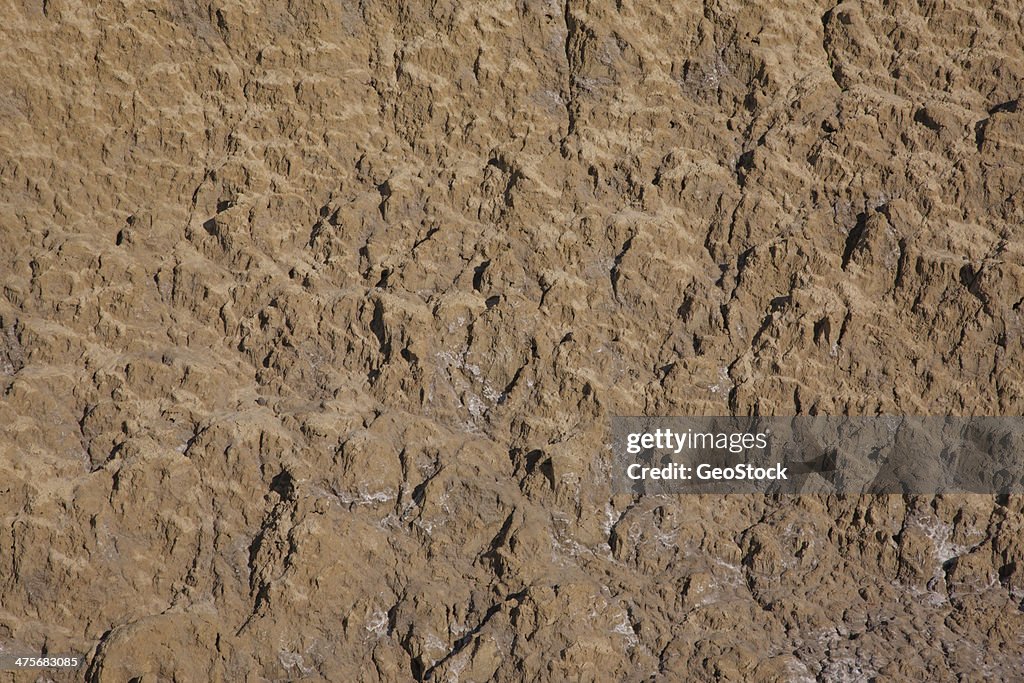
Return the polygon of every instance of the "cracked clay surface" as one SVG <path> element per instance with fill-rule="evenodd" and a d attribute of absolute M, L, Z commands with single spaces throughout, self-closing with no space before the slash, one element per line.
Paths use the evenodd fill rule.
<path fill-rule="evenodd" d="M 0 647 L 84 655 L 86 667 L 53 680 L 304 681 L 675 680 L 738 681 L 1019 680 L 1024 653 L 1024 525 L 1020 497 L 613 496 L 608 478 L 610 415 L 1022 415 L 1022 331 L 1024 308 L 1024 20 L 1017 2 L 579 2 L 268 2 L 5 1 L 0 46 Z"/>

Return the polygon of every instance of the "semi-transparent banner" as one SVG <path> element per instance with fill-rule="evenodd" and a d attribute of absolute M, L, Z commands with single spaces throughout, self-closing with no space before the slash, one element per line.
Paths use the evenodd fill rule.
<path fill-rule="evenodd" d="M 1024 492 L 1024 417 L 867 417 L 805 416 L 793 417 L 613 417 L 613 487 L 617 493 L 660 494 L 758 493 L 913 494 L 963 493 L 1004 494 Z"/>

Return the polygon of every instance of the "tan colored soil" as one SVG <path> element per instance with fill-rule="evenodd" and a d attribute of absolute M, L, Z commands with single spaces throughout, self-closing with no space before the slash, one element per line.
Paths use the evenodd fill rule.
<path fill-rule="evenodd" d="M 663 680 L 1019 680 L 1024 659 L 1024 504 L 1020 498 L 613 497 L 609 484 L 608 417 L 647 414 L 1021 414 L 1024 409 L 1024 100 L 1024 21 L 1018 1 L 848 2 L 507 2 L 95 2 L 6 0 L 0 30 L 0 647 L 85 655 L 87 667 L 54 680 L 128 681 Z"/>

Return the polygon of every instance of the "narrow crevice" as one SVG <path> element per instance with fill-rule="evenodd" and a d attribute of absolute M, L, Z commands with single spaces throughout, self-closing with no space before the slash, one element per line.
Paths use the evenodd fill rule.
<path fill-rule="evenodd" d="M 457 640 L 450 651 L 443 657 L 427 669 L 418 680 L 427 681 L 432 679 L 436 670 L 463 651 L 482 630 L 492 618 L 510 602 L 514 602 L 516 605 L 521 604 L 526 595 L 526 589 L 510 594 L 504 600 L 489 607 L 485 614 L 478 624 Z"/>
<path fill-rule="evenodd" d="M 624 257 L 632 245 L 633 237 L 631 235 L 623 244 L 619 252 L 614 259 L 614 263 L 610 271 L 610 279 L 613 295 L 618 302 L 619 296 L 618 287 L 621 275 L 621 263 Z"/>

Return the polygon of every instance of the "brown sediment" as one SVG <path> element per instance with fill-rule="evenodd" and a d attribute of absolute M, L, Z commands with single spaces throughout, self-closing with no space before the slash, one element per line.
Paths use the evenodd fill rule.
<path fill-rule="evenodd" d="M 1024 650 L 1020 498 L 613 497 L 608 476 L 610 415 L 752 414 L 1022 414 L 1024 30 L 1016 3 L 709 3 L 357 3 L 311 1 L 153 5 L 51 1 L 7 4 L 0 44 L 0 646 L 85 654 L 91 680 L 500 680 L 811 680 L 1017 678 Z"/>

